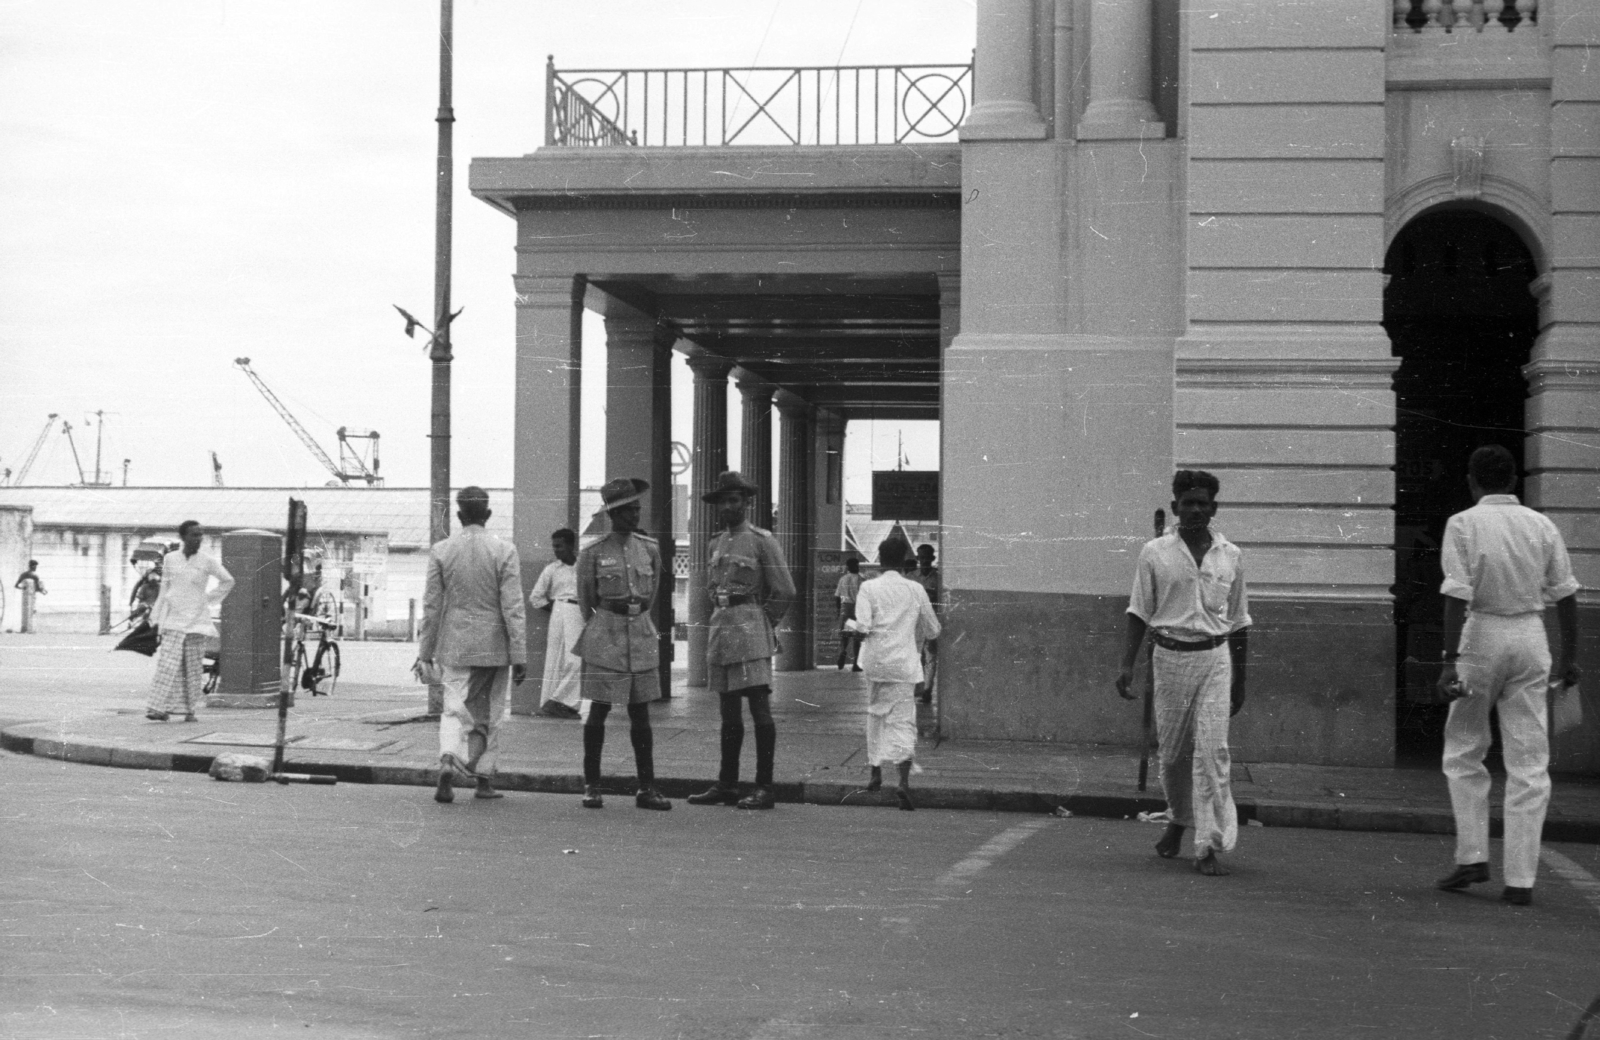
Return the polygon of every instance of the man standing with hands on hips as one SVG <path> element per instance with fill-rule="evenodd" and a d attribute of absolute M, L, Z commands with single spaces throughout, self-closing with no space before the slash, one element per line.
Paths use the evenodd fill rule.
<path fill-rule="evenodd" d="M 771 533 L 747 523 L 748 502 L 758 489 L 734 470 L 720 474 L 717 487 L 701 496 L 703 501 L 716 505 L 724 530 L 712 545 L 708 589 L 713 605 L 708 642 L 708 686 L 720 697 L 721 759 L 717 784 L 687 800 L 696 805 L 727 804 L 753 810 L 772 809 L 776 802 L 772 791 L 776 733 L 770 707 L 773 654 L 778 650 L 774 630 L 797 595 L 780 547 Z M 755 790 L 742 798 L 738 786 L 739 766 L 744 734 L 742 702 L 748 700 L 755 732 L 756 752 Z"/>
<path fill-rule="evenodd" d="M 1450 701 L 1442 766 L 1448 783 L 1456 825 L 1456 870 L 1435 883 L 1440 890 L 1458 891 L 1489 880 L 1489 798 L 1492 780 L 1482 762 L 1490 744 L 1490 707 L 1498 713 L 1507 776 L 1504 812 L 1504 902 L 1519 906 L 1531 905 L 1544 819 L 1549 800 L 1547 698 L 1553 679 L 1569 686 L 1578 682 L 1576 582 L 1562 537 L 1552 520 L 1522 505 L 1513 493 L 1517 478 L 1515 460 L 1504 446 L 1491 445 L 1475 449 L 1468 463 L 1468 486 L 1477 505 L 1448 519 L 1441 554 L 1444 579 L 1443 667 L 1437 687 Z M 1548 603 L 1555 603 L 1562 644 L 1554 679 L 1542 612 Z"/>
<path fill-rule="evenodd" d="M 1131 680 L 1138 649 L 1147 631 L 1153 643 L 1154 696 L 1162 782 L 1172 820 L 1155 849 L 1160 857 L 1175 858 L 1180 851 L 1184 830 L 1192 828 L 1196 871 L 1209 876 L 1227 875 L 1216 853 L 1231 851 L 1237 840 L 1237 812 L 1231 793 L 1231 761 L 1228 743 L 1229 718 L 1244 706 L 1249 615 L 1244 570 L 1239 548 L 1210 528 L 1221 483 L 1206 471 L 1179 470 L 1173 478 L 1171 507 L 1179 522 L 1178 530 L 1147 542 L 1140 551 L 1130 602 L 1124 651 L 1116 688 L 1121 698 L 1133 700 Z"/>

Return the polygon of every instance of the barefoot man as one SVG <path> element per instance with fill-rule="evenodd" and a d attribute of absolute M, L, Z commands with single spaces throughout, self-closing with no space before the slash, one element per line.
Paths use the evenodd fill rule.
<path fill-rule="evenodd" d="M 1233 850 L 1237 836 L 1237 815 L 1230 786 L 1229 718 L 1243 707 L 1249 618 L 1245 577 L 1239 548 L 1209 527 L 1217 509 L 1218 479 L 1204 471 L 1180 470 L 1173 479 L 1171 508 L 1179 523 L 1178 530 L 1147 542 L 1141 550 L 1130 600 L 1124 653 L 1115 688 L 1124 699 L 1133 699 L 1131 680 L 1138 649 L 1147 632 L 1154 644 L 1154 691 L 1161 779 L 1172 820 L 1156 847 L 1157 854 L 1170 859 L 1180 854 L 1184 830 L 1192 828 L 1197 871 L 1210 877 L 1227 874 L 1216 854 Z"/>

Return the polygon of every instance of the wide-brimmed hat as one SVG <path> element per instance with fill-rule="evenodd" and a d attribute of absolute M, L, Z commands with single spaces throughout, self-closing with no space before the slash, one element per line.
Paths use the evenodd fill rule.
<path fill-rule="evenodd" d="M 716 486 L 702 494 L 702 501 L 709 503 L 714 503 L 723 495 L 731 491 L 738 491 L 751 496 L 758 494 L 758 487 L 745 480 L 740 472 L 730 470 L 720 474 Z"/>
<path fill-rule="evenodd" d="M 615 478 L 601 487 L 600 492 L 604 504 L 603 508 L 608 511 L 640 500 L 650 487 L 647 481 L 636 478 Z"/>

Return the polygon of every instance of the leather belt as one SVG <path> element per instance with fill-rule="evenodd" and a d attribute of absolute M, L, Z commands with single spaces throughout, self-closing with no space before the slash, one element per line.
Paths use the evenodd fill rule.
<path fill-rule="evenodd" d="M 1150 636 L 1155 645 L 1171 651 L 1184 652 L 1203 651 L 1213 649 L 1227 642 L 1227 636 L 1217 636 L 1194 642 L 1186 642 L 1177 640 L 1152 630 Z"/>
<path fill-rule="evenodd" d="M 714 598 L 717 606 L 722 607 L 740 606 L 758 602 L 755 596 L 744 594 L 729 594 L 717 593 Z"/>
<path fill-rule="evenodd" d="M 630 600 L 605 600 L 600 603 L 600 607 L 610 612 L 625 616 L 637 616 L 644 612 L 644 605 Z"/>

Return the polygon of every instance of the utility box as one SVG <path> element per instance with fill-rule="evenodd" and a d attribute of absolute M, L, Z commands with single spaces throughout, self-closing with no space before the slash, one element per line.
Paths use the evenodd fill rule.
<path fill-rule="evenodd" d="M 237 581 L 230 595 L 223 601 L 219 626 L 221 639 L 219 657 L 220 679 L 216 692 L 207 699 L 207 706 L 252 708 L 275 707 L 279 693 L 284 615 L 282 584 L 283 540 L 279 535 L 263 530 L 239 530 L 222 535 L 222 564 Z"/>

